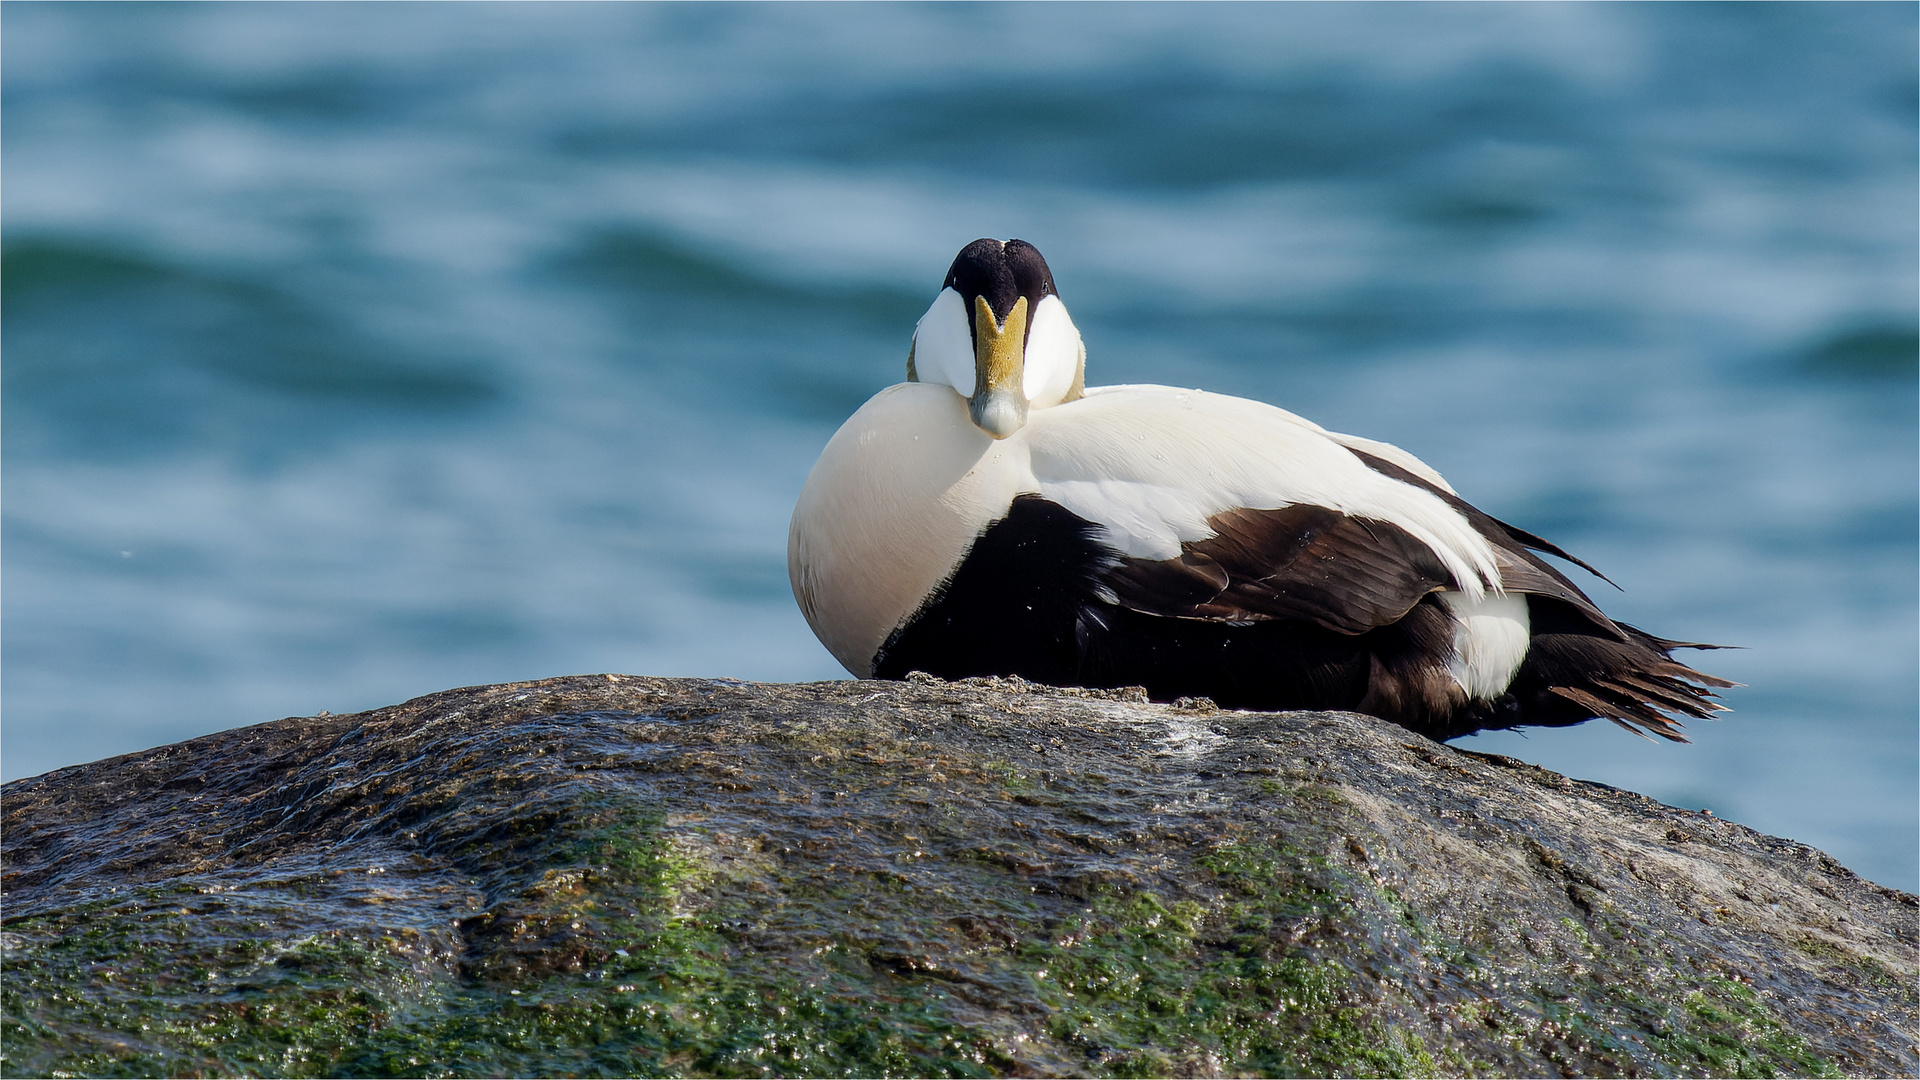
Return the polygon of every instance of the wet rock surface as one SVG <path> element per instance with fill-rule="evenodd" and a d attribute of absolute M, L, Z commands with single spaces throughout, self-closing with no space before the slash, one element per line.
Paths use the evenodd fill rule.
<path fill-rule="evenodd" d="M 989 1075 L 1912 1075 L 1916 1070 L 1916 898 L 1862 880 L 1811 848 L 1512 761 L 1439 746 L 1365 716 L 1220 712 L 993 680 L 794 685 L 586 676 L 446 692 L 366 714 L 287 719 L 15 782 L 4 787 L 4 1072 L 8 1075 Z"/>

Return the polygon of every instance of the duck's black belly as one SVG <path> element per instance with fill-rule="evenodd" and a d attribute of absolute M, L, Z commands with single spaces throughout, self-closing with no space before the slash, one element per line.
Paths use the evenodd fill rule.
<path fill-rule="evenodd" d="M 1119 557 L 1096 539 L 1098 526 L 1039 496 L 1020 496 L 1003 519 L 985 531 L 945 585 L 884 643 L 875 663 L 875 676 L 896 679 L 917 670 L 949 679 L 985 675 L 1014 675 L 1052 685 L 1093 687 L 1144 686 L 1157 701 L 1203 695 L 1230 709 L 1354 709 L 1362 706 L 1376 664 L 1442 663 L 1450 648 L 1451 622 L 1445 611 L 1429 597 L 1399 622 L 1356 635 L 1338 633 L 1305 621 L 1266 620 L 1238 625 L 1215 620 L 1165 617 L 1124 608 L 1106 599 L 1099 578 Z"/>

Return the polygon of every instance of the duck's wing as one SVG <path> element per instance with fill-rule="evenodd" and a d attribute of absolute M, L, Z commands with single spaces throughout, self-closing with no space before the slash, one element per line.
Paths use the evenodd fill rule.
<path fill-rule="evenodd" d="M 1160 387 L 1112 388 L 1042 414 L 1031 442 L 1032 475 L 1038 495 L 1086 521 L 1113 556 L 1094 576 L 1110 601 L 1125 609 L 1163 618 L 1246 625 L 1288 619 L 1352 637 L 1386 627 L 1421 628 L 1419 662 L 1451 671 L 1452 661 L 1491 649 L 1513 673 L 1509 688 L 1521 711 L 1503 723 L 1561 725 L 1601 717 L 1669 738 L 1682 738 L 1669 716 L 1701 717 L 1719 710 L 1707 688 L 1730 685 L 1671 660 L 1671 651 L 1685 644 L 1653 637 L 1609 618 L 1541 552 L 1586 565 L 1542 538 L 1500 522 L 1460 499 L 1426 466 L 1402 450 L 1331 433 L 1261 403 Z M 1408 618 L 1435 592 L 1444 592 L 1454 618 Z M 1524 609 L 1485 602 L 1502 594 L 1526 597 Z M 1470 717 L 1454 734 L 1490 725 Z M 1426 676 L 1409 668 L 1408 686 Z"/>
<path fill-rule="evenodd" d="M 1430 483 L 1425 477 L 1396 462 L 1355 447 L 1353 454 L 1372 470 L 1408 484 L 1426 488 L 1463 516 L 1494 548 L 1504 590 L 1546 597 L 1568 605 L 1596 630 L 1615 640 L 1626 640 L 1627 633 L 1597 608 L 1588 596 L 1556 568 L 1535 553 L 1544 552 L 1573 563 L 1608 584 L 1615 584 L 1587 563 L 1546 540 L 1487 515 L 1443 486 Z"/>
<path fill-rule="evenodd" d="M 1103 577 L 1119 605 L 1166 617 L 1244 622 L 1299 618 L 1343 634 L 1357 634 L 1398 621 L 1427 594 L 1456 585 L 1453 575 L 1429 546 L 1392 523 L 1351 516 L 1324 506 L 1301 503 L 1274 510 L 1234 508 L 1209 517 L 1213 536 L 1183 543 L 1180 556 L 1169 559 L 1124 558 Z"/>
<path fill-rule="evenodd" d="M 1115 569 L 1115 591 L 1198 618 L 1325 617 L 1347 631 L 1380 618 L 1390 621 L 1437 587 L 1455 589 L 1476 600 L 1499 585 L 1496 548 L 1436 489 L 1380 472 L 1317 426 L 1263 403 L 1196 391 L 1138 385 L 1103 389 L 1067 406 L 1036 412 L 1027 446 L 1036 493 L 1099 527 L 1103 541 L 1122 557 Z M 1189 599 L 1210 588 L 1228 596 L 1217 611 L 1187 612 Z"/>
<path fill-rule="evenodd" d="M 1118 605 L 1167 618 L 1215 620 L 1243 624 L 1280 619 L 1303 620 L 1340 634 L 1357 635 L 1402 621 L 1428 594 L 1457 584 L 1430 547 L 1393 524 L 1305 503 L 1276 510 L 1233 509 L 1210 517 L 1213 536 L 1183 543 L 1180 555 L 1167 559 L 1124 558 L 1102 577 Z M 1661 639 L 1609 618 L 1576 586 L 1535 552 L 1542 549 L 1570 558 L 1547 542 L 1508 526 L 1449 495 L 1449 501 L 1490 545 L 1503 591 L 1528 597 L 1525 656 L 1508 687 L 1517 701 L 1520 723 L 1556 726 L 1602 717 L 1639 734 L 1686 742 L 1677 718 L 1706 718 L 1722 710 L 1710 689 L 1735 685 L 1673 660 L 1673 649 L 1713 647 Z M 1389 462 L 1367 461 L 1391 473 L 1401 472 Z M 1454 734 L 1482 725 L 1478 719 L 1459 728 Z"/>
<path fill-rule="evenodd" d="M 1660 638 L 1605 616 L 1577 586 L 1536 552 L 1546 552 L 1576 565 L 1611 585 L 1615 584 L 1593 567 L 1548 541 L 1485 514 L 1450 492 L 1429 488 L 1466 516 L 1478 531 L 1495 544 L 1504 589 L 1532 596 L 1529 659 L 1510 688 L 1523 702 L 1523 713 L 1534 723 L 1574 723 L 1590 717 L 1607 719 L 1633 733 L 1686 742 L 1676 717 L 1707 718 L 1726 709 L 1713 701 L 1712 688 L 1731 688 L 1737 683 L 1701 672 L 1672 658 L 1674 649 L 1715 649 L 1721 646 Z M 1423 484 L 1424 478 L 1397 463 L 1354 449 L 1369 467 L 1408 483 Z"/>
<path fill-rule="evenodd" d="M 1277 508 L 1231 507 L 1207 516 L 1207 536 L 1182 540 L 1178 554 L 1163 558 L 1131 557 L 1120 560 L 1105 577 L 1118 603 L 1135 610 L 1170 617 L 1249 622 L 1271 619 L 1305 619 L 1340 633 L 1357 634 L 1398 621 L 1428 593 L 1466 589 L 1437 546 L 1391 518 L 1392 507 L 1371 506 L 1357 513 L 1309 501 Z M 1604 614 L 1573 582 L 1535 552 L 1545 551 L 1591 569 L 1555 545 L 1487 515 L 1421 474 L 1372 453 L 1340 444 L 1338 449 L 1368 473 L 1441 502 L 1468 530 L 1496 569 L 1491 579 L 1502 591 L 1540 597 L 1566 608 L 1567 621 L 1582 624 L 1583 631 L 1619 642 L 1629 641 L 1629 632 Z"/>
<path fill-rule="evenodd" d="M 1246 622 L 1300 619 L 1348 636 L 1398 622 L 1428 593 L 1456 590 L 1472 601 L 1503 590 L 1502 562 L 1523 562 L 1501 548 L 1516 543 L 1504 531 L 1492 536 L 1430 469 L 1403 451 L 1370 441 L 1344 439 L 1279 408 L 1239 398 L 1153 386 L 1093 389 L 1084 400 L 1036 414 L 1030 461 L 1039 494 L 1098 526 L 1120 557 L 1102 576 L 1116 603 L 1136 611 L 1175 618 Z M 1388 457 L 1357 450 L 1346 443 L 1356 441 Z"/>

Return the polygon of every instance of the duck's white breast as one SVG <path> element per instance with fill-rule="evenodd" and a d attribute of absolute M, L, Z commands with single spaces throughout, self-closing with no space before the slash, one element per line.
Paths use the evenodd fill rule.
<path fill-rule="evenodd" d="M 886 388 L 865 404 L 833 436 L 809 476 L 791 520 L 788 555 L 790 578 L 799 605 L 818 637 L 847 669 L 862 678 L 870 675 L 873 656 L 891 632 L 950 574 L 978 535 L 1006 509 L 1017 492 L 1034 489 L 1022 447 L 994 441 L 970 422 L 965 400 L 949 387 L 926 383 L 905 383 Z"/>

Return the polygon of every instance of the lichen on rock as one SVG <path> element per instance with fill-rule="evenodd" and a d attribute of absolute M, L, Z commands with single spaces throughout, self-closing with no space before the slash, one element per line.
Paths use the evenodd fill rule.
<path fill-rule="evenodd" d="M 1357 714 L 1248 714 L 998 680 L 772 684 L 587 676 L 442 693 L 367 714 L 284 719 L 6 785 L 3 1068 L 10 1075 L 1896 1075 L 1916 1072 L 1916 898 L 1862 880 L 1810 848 L 1513 761 L 1439 746 Z"/>

